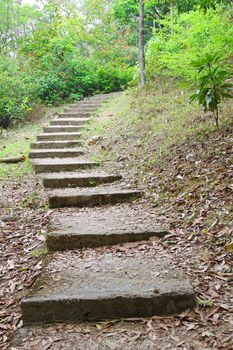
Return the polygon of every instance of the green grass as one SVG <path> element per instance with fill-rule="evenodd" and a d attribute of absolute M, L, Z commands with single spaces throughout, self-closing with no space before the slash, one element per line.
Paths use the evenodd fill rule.
<path fill-rule="evenodd" d="M 152 167 L 160 158 L 160 162 L 175 143 L 180 143 L 188 137 L 194 134 L 201 138 L 215 129 L 214 119 L 210 116 L 206 116 L 196 103 L 189 104 L 190 91 L 183 91 L 176 80 L 162 80 L 162 78 L 158 81 L 151 82 L 143 89 L 134 88 L 130 89 L 112 101 L 102 112 L 99 118 L 94 118 L 90 123 L 85 133 L 85 137 L 101 136 L 106 145 L 105 150 L 99 149 L 96 155 L 97 147 L 93 147 L 95 159 L 106 160 L 115 160 L 120 156 L 130 156 L 129 166 L 136 159 L 140 159 L 145 166 Z M 223 104 L 221 110 L 220 123 L 226 123 L 232 113 L 233 107 L 229 104 Z"/>
<path fill-rule="evenodd" d="M 5 130 L 0 133 L 0 158 L 9 157 L 16 157 L 22 155 L 26 155 L 26 160 L 22 162 L 14 164 L 8 164 L 0 163 L 0 178 L 1 182 L 5 180 L 12 180 L 17 178 L 32 171 L 32 167 L 28 159 L 28 155 L 30 148 L 30 144 L 35 140 L 37 135 L 41 129 L 43 124 L 45 123 L 45 118 L 37 122 L 24 124 L 11 129 Z"/>

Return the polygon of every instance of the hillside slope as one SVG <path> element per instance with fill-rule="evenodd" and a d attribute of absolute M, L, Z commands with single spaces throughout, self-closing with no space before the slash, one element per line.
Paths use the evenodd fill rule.
<path fill-rule="evenodd" d="M 173 255 L 178 265 L 187 271 L 198 295 L 199 305 L 194 314 L 184 316 L 185 321 L 190 321 L 193 339 L 199 336 L 201 349 L 210 347 L 216 349 L 230 349 L 232 344 L 229 336 L 232 325 L 232 310 L 230 284 L 233 274 L 232 263 L 233 241 L 233 141 L 232 136 L 233 126 L 232 122 L 233 108 L 232 104 L 226 102 L 221 109 L 221 126 L 217 131 L 210 116 L 205 116 L 198 106 L 189 104 L 188 93 L 184 93 L 175 82 L 158 82 L 140 91 L 133 89 L 126 92 L 105 108 L 85 132 L 91 140 L 89 147 L 90 154 L 95 154 L 98 149 L 98 159 L 110 170 L 120 170 L 128 180 L 129 186 L 135 185 L 144 190 L 145 195 L 154 208 L 156 223 L 169 227 L 171 235 L 162 242 Z"/>
<path fill-rule="evenodd" d="M 232 122 L 233 106 L 229 103 L 224 104 L 221 111 L 222 123 L 219 131 L 215 128 L 214 123 L 210 116 L 206 116 L 197 106 L 189 104 L 188 94 L 180 90 L 176 83 L 172 82 L 148 87 L 144 90 L 139 91 L 135 89 L 127 92 L 116 99 L 90 124 L 86 133 L 91 140 L 89 144 L 89 152 L 93 154 L 98 150 L 98 156 L 94 158 L 103 161 L 107 168 L 121 170 L 128 178 L 128 182 L 135 185 L 144 190 L 146 196 L 154 205 L 158 211 L 166 212 L 173 228 L 182 225 L 188 232 L 197 234 L 206 233 L 211 234 L 223 227 L 230 226 L 233 218 L 232 207 L 232 183 L 233 155 Z"/>

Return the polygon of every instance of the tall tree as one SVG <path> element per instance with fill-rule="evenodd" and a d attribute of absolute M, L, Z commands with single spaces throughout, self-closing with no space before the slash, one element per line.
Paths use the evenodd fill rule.
<path fill-rule="evenodd" d="M 145 60 L 144 41 L 144 0 L 139 0 L 139 51 L 140 69 L 140 84 L 142 88 L 145 84 Z"/>

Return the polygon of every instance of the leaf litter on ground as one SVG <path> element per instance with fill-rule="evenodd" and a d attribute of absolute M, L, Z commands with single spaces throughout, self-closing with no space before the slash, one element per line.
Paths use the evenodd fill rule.
<path fill-rule="evenodd" d="M 41 189 L 34 177 L 4 184 L 4 194 L 7 194 L 8 202 L 5 208 L 1 208 L 1 215 L 17 215 L 19 220 L 11 222 L 1 222 L 1 285 L 2 295 L 0 303 L 0 347 L 7 350 L 14 334 L 18 334 L 12 343 L 11 350 L 66 349 L 122 349 L 143 350 L 141 349 L 200 350 L 206 349 L 229 350 L 233 348 L 232 330 L 233 324 L 233 309 L 230 285 L 233 277 L 232 260 L 232 250 L 226 247 L 231 246 L 233 232 L 232 227 L 232 165 L 230 161 L 232 150 L 229 136 L 232 132 L 232 127 L 209 136 L 204 136 L 201 142 L 190 139 L 174 147 L 167 160 L 144 172 L 143 186 L 147 188 L 149 195 L 154 192 L 155 196 L 148 200 L 143 199 L 133 204 L 149 211 L 157 224 L 168 227 L 170 234 L 159 240 L 154 238 L 150 241 L 97 249 L 98 253 L 118 251 L 118 254 L 133 256 L 139 249 L 146 252 L 150 251 L 157 256 L 160 246 L 172 255 L 176 265 L 184 270 L 194 287 L 198 300 L 198 306 L 193 310 L 188 310 L 176 316 L 151 318 L 92 324 L 39 326 L 22 333 L 22 324 L 19 303 L 23 295 L 35 282 L 43 266 L 44 236 L 51 212 L 44 211 L 45 198 L 40 198 Z M 41 200 L 35 205 L 30 202 L 28 207 L 21 204 L 29 192 L 34 192 Z M 136 164 L 129 176 L 128 180 L 131 184 L 137 175 Z M 82 257 L 92 252 L 88 249 L 81 252 Z M 163 201 L 158 203 L 162 195 Z M 72 209 L 66 211 L 72 213 Z"/>

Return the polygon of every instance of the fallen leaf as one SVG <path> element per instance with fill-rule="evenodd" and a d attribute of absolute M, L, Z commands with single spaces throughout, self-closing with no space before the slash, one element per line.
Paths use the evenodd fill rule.
<path fill-rule="evenodd" d="M 228 253 L 232 253 L 233 251 L 233 242 L 229 243 L 225 246 L 226 253 L 227 252 Z"/>
<path fill-rule="evenodd" d="M 218 309 L 219 311 L 219 306 L 215 306 L 217 307 L 213 307 L 208 310 L 205 315 L 205 319 L 207 320 L 216 313 L 217 313 Z"/>
<path fill-rule="evenodd" d="M 197 296 L 197 301 L 198 305 L 205 306 L 211 306 L 213 305 L 213 301 L 208 299 L 205 300 L 198 297 Z"/>

